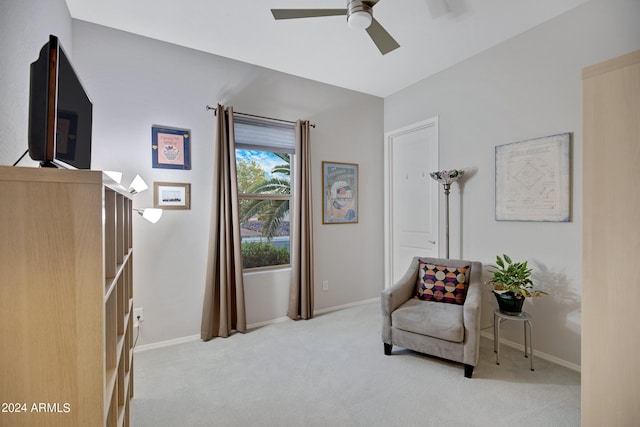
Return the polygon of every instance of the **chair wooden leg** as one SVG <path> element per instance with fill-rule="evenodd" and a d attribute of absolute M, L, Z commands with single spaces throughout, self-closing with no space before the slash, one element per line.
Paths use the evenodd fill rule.
<path fill-rule="evenodd" d="M 391 355 L 392 353 L 392 346 L 393 345 L 384 343 L 384 354 L 387 355 Z"/>
<path fill-rule="evenodd" d="M 474 370 L 474 366 L 466 364 L 464 366 L 464 376 L 467 378 L 472 378 L 473 370 Z"/>

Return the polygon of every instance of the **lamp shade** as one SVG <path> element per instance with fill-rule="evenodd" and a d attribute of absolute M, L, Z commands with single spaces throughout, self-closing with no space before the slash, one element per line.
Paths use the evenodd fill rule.
<path fill-rule="evenodd" d="M 121 182 L 122 176 L 122 172 L 116 171 L 104 171 L 104 173 L 117 183 L 120 184 Z"/>
<path fill-rule="evenodd" d="M 139 176 L 141 175 L 136 175 L 136 176 L 131 183 L 129 188 L 129 192 L 133 194 L 139 193 L 148 189 L 148 187 L 144 180 Z"/>
<path fill-rule="evenodd" d="M 143 209 L 133 209 L 137 212 L 145 219 L 150 222 L 154 224 L 158 222 L 162 216 L 163 212 L 163 210 L 162 209 L 152 208 L 147 208 Z"/>
<path fill-rule="evenodd" d="M 443 184 L 448 185 L 462 177 L 464 174 L 464 170 L 457 170 L 445 170 L 433 172 L 430 173 L 431 178 Z"/>

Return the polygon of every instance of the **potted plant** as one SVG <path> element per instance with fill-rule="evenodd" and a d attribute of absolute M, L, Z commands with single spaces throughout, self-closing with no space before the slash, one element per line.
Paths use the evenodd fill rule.
<path fill-rule="evenodd" d="M 528 262 L 513 262 L 510 257 L 505 254 L 501 257 L 497 255 L 496 260 L 497 267 L 493 266 L 492 277 L 488 282 L 493 288 L 493 292 L 497 299 L 500 311 L 506 314 L 515 315 L 520 314 L 522 310 L 522 305 L 527 297 L 539 297 L 547 293 L 543 291 L 536 290 L 531 279 L 531 275 L 532 269 L 528 268 Z"/>

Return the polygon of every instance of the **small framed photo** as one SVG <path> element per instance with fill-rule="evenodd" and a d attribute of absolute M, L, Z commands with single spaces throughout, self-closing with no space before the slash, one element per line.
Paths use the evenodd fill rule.
<path fill-rule="evenodd" d="M 323 224 L 333 224 L 358 223 L 358 164 L 330 162 L 322 161 L 323 181 Z"/>
<path fill-rule="evenodd" d="M 157 168 L 191 170 L 190 153 L 190 130 L 174 128 L 153 125 L 152 128 L 152 167 Z"/>
<path fill-rule="evenodd" d="M 154 182 L 154 208 L 181 210 L 186 210 L 190 209 L 190 183 Z"/>

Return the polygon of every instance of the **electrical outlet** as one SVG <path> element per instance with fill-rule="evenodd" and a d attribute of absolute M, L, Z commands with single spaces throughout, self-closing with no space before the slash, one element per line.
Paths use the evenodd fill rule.
<path fill-rule="evenodd" d="M 143 308 L 135 308 L 133 311 L 134 321 L 141 322 L 145 321 L 144 320 L 144 315 Z"/>
<path fill-rule="evenodd" d="M 322 290 L 324 291 L 328 291 L 329 289 L 329 282 L 328 280 L 324 280 L 322 283 Z"/>

